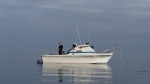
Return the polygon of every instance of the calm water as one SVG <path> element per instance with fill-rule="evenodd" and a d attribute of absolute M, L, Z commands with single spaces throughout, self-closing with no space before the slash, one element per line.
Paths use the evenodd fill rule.
<path fill-rule="evenodd" d="M 150 0 L 0 0 L 0 84 L 62 84 L 126 84 L 150 84 L 150 54 L 149 56 L 150 48 Z M 119 49 L 122 55 L 124 61 L 123 65 L 118 54 L 114 55 L 108 64 L 57 64 L 37 65 L 36 61 L 40 59 L 41 54 L 57 53 L 58 48 L 58 44 L 61 40 L 64 47 L 65 51 L 69 50 L 74 42 L 79 43 L 75 22 L 77 22 L 82 42 L 87 42 L 89 37 L 89 32 L 91 35 L 90 43 L 94 45 L 96 51 L 104 49 L 109 48 L 115 44 L 120 43 L 121 45 Z"/>
<path fill-rule="evenodd" d="M 119 55 L 114 55 L 108 64 L 49 64 L 37 65 L 36 62 L 37 59 L 31 56 L 32 57 L 27 56 L 23 58 L 24 57 L 20 57 L 16 56 L 10 58 L 6 56 L 5 57 L 1 56 L 0 59 L 0 83 L 3 84 L 49 84 L 53 83 L 57 84 L 61 83 L 66 84 L 143 84 L 149 84 L 150 82 L 150 72 L 149 61 L 150 57 L 145 55 L 138 56 L 134 55 L 131 56 L 127 55 L 122 55 L 122 56 L 124 60 L 125 64 L 123 65 L 120 59 Z"/>

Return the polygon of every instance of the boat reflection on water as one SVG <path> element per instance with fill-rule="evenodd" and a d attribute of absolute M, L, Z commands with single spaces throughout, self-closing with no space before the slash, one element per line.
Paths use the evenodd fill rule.
<path fill-rule="evenodd" d="M 67 83 L 65 82 L 76 83 L 74 84 L 78 83 L 82 84 L 83 83 L 111 83 L 112 75 L 111 68 L 106 64 L 43 64 L 42 67 L 42 82 L 51 82 L 53 81 L 55 83 L 60 83 L 64 82 Z"/>

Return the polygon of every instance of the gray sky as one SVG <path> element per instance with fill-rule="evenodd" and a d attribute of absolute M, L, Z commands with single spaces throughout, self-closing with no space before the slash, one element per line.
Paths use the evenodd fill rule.
<path fill-rule="evenodd" d="M 38 53 L 36 52 L 43 53 L 47 53 L 52 51 L 49 51 L 53 49 L 52 53 L 53 52 L 57 52 L 58 41 L 62 41 L 64 45 L 66 50 L 68 50 L 74 42 L 79 43 L 75 25 L 75 22 L 77 22 L 81 37 L 83 43 L 88 40 L 88 33 L 91 33 L 91 41 L 95 46 L 97 50 L 99 49 L 108 48 L 119 42 L 123 46 L 121 46 L 123 51 L 134 51 L 135 49 L 142 50 L 147 50 L 147 53 L 150 48 L 150 18 L 150 0 L 0 0 L 0 40 L 1 38 L 0 45 L 0 49 L 2 53 L 12 52 L 23 52 Z"/>

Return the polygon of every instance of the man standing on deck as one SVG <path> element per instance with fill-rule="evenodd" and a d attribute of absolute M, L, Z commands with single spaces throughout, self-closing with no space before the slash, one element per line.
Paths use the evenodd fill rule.
<path fill-rule="evenodd" d="M 62 55 L 63 53 L 63 44 L 62 46 L 61 42 L 59 42 L 59 46 L 58 49 L 59 55 Z"/>

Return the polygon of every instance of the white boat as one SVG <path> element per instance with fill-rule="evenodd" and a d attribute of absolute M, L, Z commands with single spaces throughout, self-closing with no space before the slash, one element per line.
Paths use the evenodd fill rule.
<path fill-rule="evenodd" d="M 107 63 L 112 56 L 113 56 L 113 52 L 102 52 L 96 53 L 92 46 L 88 43 L 84 43 L 84 44 L 77 45 L 76 43 L 76 47 L 72 48 L 68 53 L 69 54 L 57 55 L 49 54 L 41 55 L 42 59 L 42 63 Z"/>

